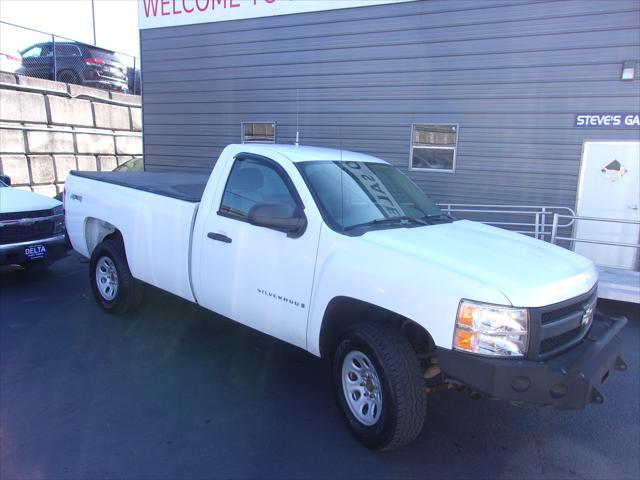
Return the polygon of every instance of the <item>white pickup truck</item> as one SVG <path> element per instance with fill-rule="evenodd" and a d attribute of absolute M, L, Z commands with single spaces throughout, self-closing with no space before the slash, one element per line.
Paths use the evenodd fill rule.
<path fill-rule="evenodd" d="M 512 232 L 448 216 L 399 170 L 378 158 L 347 151 L 288 145 L 229 145 L 223 152 L 210 175 L 144 172 L 124 173 L 71 172 L 66 185 L 66 226 L 74 249 L 90 259 L 90 280 L 96 300 L 105 311 L 122 314 L 133 310 L 141 301 L 144 282 L 330 360 L 338 399 L 349 427 L 365 445 L 378 450 L 398 447 L 414 439 L 423 427 L 428 392 L 468 386 L 474 393 L 510 401 L 570 409 L 584 408 L 588 402 L 603 402 L 600 386 L 613 369 L 624 370 L 619 333 L 627 319 L 595 315 L 597 273 L 591 261 L 562 248 Z"/>

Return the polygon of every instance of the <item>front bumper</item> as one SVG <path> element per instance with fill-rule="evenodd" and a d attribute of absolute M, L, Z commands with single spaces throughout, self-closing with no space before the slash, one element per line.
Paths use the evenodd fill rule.
<path fill-rule="evenodd" d="M 0 266 L 5 265 L 18 264 L 18 265 L 27 263 L 31 261 L 25 254 L 25 248 L 37 245 L 45 245 L 47 249 L 47 254 L 43 261 L 52 262 L 65 256 L 69 248 L 64 234 L 60 234 L 54 236 L 42 239 L 0 245 Z"/>
<path fill-rule="evenodd" d="M 535 361 L 527 359 L 510 359 L 486 357 L 442 348 L 438 348 L 438 356 L 441 368 L 448 380 L 461 383 L 489 396 L 499 399 L 548 406 L 559 409 L 582 409 L 589 403 L 601 403 L 605 400 L 600 389 L 612 370 L 626 370 L 626 365 L 620 357 L 622 340 L 618 334 L 627 322 L 627 318 L 606 318 L 598 313 L 587 336 L 577 345 L 566 352 L 545 361 Z"/>

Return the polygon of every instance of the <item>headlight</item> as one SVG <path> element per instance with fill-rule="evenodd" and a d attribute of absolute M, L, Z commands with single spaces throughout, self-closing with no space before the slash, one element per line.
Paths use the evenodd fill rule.
<path fill-rule="evenodd" d="M 54 219 L 54 229 L 53 233 L 56 234 L 62 233 L 64 230 L 64 216 Z M 64 214 L 64 208 L 62 204 L 53 208 L 53 215 L 57 216 Z"/>
<path fill-rule="evenodd" d="M 527 309 L 493 305 L 470 301 L 462 300 L 459 306 L 453 342 L 453 348 L 457 350 L 485 355 L 502 356 L 522 356 L 526 353 L 528 334 L 528 313 Z"/>

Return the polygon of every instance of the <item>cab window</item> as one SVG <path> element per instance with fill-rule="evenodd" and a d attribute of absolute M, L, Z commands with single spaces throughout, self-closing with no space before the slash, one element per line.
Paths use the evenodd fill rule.
<path fill-rule="evenodd" d="M 299 205 L 282 175 L 276 168 L 268 162 L 254 159 L 237 159 L 233 166 L 227 182 L 218 214 L 243 220 L 247 220 L 249 211 L 256 205 L 261 203 L 285 205 L 293 210 Z"/>

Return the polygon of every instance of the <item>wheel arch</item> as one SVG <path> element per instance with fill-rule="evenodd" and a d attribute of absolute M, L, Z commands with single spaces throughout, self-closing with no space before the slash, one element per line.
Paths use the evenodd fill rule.
<path fill-rule="evenodd" d="M 122 235 L 119 229 L 110 223 L 93 217 L 88 217 L 85 222 L 85 241 L 88 254 L 91 255 L 94 249 L 102 242 L 111 238 L 117 238 L 122 240 Z"/>
<path fill-rule="evenodd" d="M 430 333 L 418 323 L 404 316 L 380 306 L 348 296 L 337 296 L 330 301 L 325 309 L 320 330 L 319 346 L 321 358 L 326 358 L 330 357 L 340 336 L 352 325 L 366 321 L 380 322 L 390 324 L 398 328 L 409 341 L 419 358 L 431 356 L 435 351 L 435 343 Z"/>

